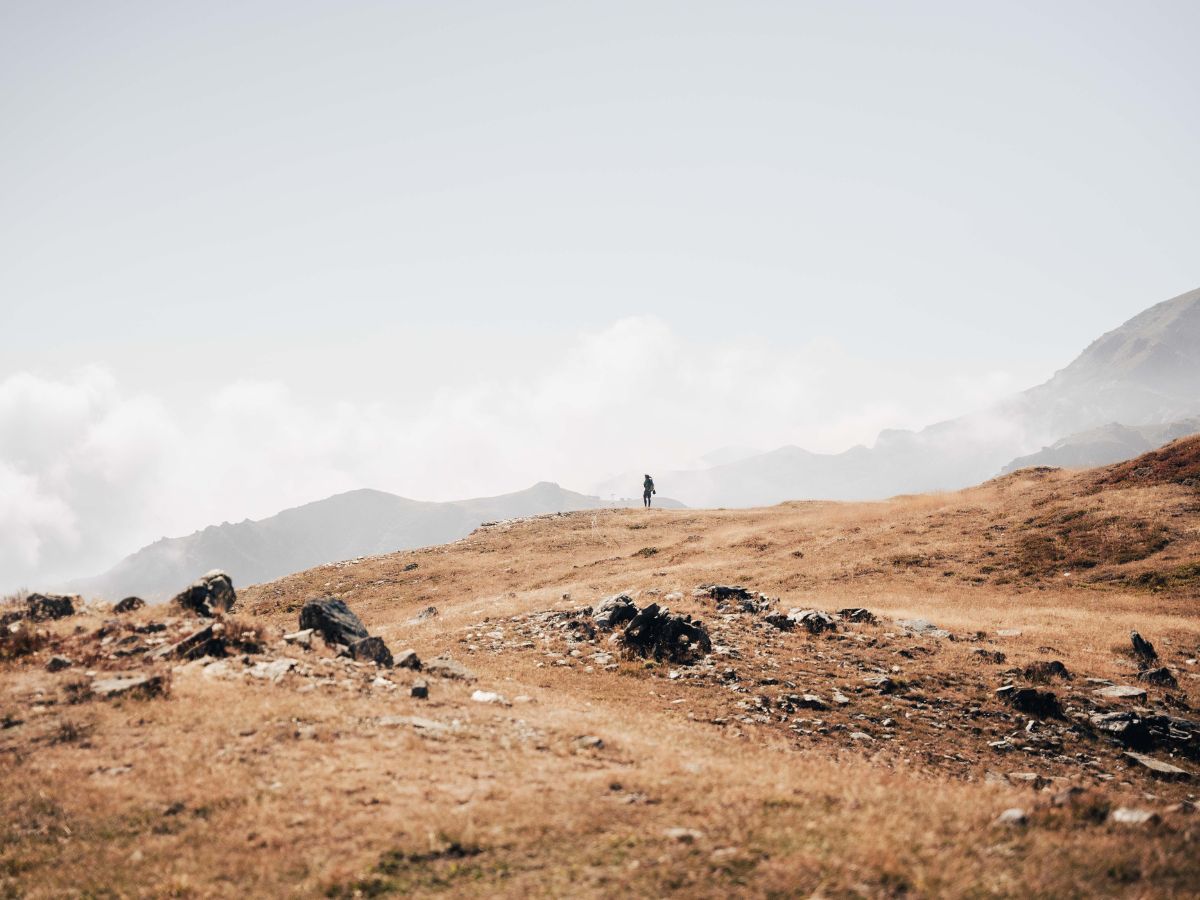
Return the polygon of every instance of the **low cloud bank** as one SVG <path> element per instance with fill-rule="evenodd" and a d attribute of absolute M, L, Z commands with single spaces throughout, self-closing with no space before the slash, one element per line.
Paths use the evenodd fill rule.
<path fill-rule="evenodd" d="M 1021 386 L 1010 374 L 969 372 L 955 376 L 896 368 L 855 358 L 833 342 L 816 339 L 787 352 L 743 341 L 715 347 L 691 343 L 658 319 L 636 317 L 576 337 L 539 368 L 506 371 L 501 353 L 490 368 L 498 374 L 463 385 L 425 388 L 419 403 L 406 396 L 404 410 L 347 382 L 338 402 L 314 404 L 281 382 L 235 381 L 214 386 L 202 401 L 184 409 L 150 387 L 122 385 L 101 366 L 56 376 L 15 373 L 0 382 L 0 591 L 97 572 L 150 540 L 229 520 L 260 517 L 343 490 L 369 486 L 417 498 L 441 500 L 502 493 L 545 479 L 583 490 L 615 472 L 682 468 L 716 447 L 801 445 L 816 450 L 837 450 L 873 439 L 882 427 L 918 425 L 991 402 Z"/>

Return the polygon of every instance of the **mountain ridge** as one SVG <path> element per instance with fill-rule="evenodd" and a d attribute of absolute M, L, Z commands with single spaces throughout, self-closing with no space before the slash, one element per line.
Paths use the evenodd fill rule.
<path fill-rule="evenodd" d="M 1200 415 L 1200 288 L 1151 306 L 1091 342 L 1076 358 L 1042 383 L 987 408 L 933 424 L 919 430 L 889 429 L 881 431 L 872 445 L 857 445 L 839 453 L 816 453 L 792 445 L 704 470 L 679 470 L 658 475 L 659 483 L 689 506 L 749 507 L 799 499 L 855 500 L 878 499 L 900 494 L 959 489 L 997 475 L 1016 459 L 1029 455 L 1066 438 L 1115 421 L 1129 427 L 1163 425 Z M 597 489 L 602 495 L 610 485 L 601 484 Z"/>
<path fill-rule="evenodd" d="M 635 505 L 634 501 L 608 501 L 564 489 L 555 483 L 543 481 L 521 491 L 496 496 L 444 502 L 414 500 L 371 488 L 358 488 L 289 508 L 262 519 L 207 526 L 186 536 L 161 538 L 129 555 L 101 574 L 68 582 L 67 590 L 114 599 L 134 594 L 149 600 L 167 599 L 201 573 L 218 567 L 229 573 L 238 587 L 270 580 L 324 563 L 449 542 L 465 536 L 485 521 L 561 512 Z M 670 498 L 655 499 L 658 505 L 671 509 L 683 506 Z"/>

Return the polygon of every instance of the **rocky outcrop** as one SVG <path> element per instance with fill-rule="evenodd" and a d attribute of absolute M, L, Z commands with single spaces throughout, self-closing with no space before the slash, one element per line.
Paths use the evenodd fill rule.
<path fill-rule="evenodd" d="M 653 603 L 637 613 L 617 636 L 618 642 L 629 651 L 643 657 L 651 656 L 676 662 L 687 662 L 712 651 L 711 641 L 703 624 L 686 616 L 675 615 Z"/>
<path fill-rule="evenodd" d="M 231 578 L 221 570 L 214 570 L 207 573 L 174 597 L 172 602 L 182 609 L 208 618 L 231 611 L 236 602 L 236 597 Z"/>
<path fill-rule="evenodd" d="M 364 624 L 341 599 L 330 597 L 310 599 L 304 604 L 299 617 L 299 626 L 301 630 L 312 629 L 321 635 L 327 644 L 339 644 L 348 647 L 358 641 L 367 638 L 369 634 Z"/>
<path fill-rule="evenodd" d="M 26 617 L 33 621 L 45 621 L 63 618 L 73 615 L 75 611 L 74 603 L 80 600 L 77 595 L 68 595 L 33 593 L 26 600 Z"/>

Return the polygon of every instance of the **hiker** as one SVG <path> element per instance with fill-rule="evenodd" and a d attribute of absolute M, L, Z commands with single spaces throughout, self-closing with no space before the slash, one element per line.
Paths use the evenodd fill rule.
<path fill-rule="evenodd" d="M 648 474 L 646 474 L 644 480 L 644 490 L 643 494 L 644 504 L 647 509 L 651 506 L 651 496 L 656 493 L 652 477 Z"/>

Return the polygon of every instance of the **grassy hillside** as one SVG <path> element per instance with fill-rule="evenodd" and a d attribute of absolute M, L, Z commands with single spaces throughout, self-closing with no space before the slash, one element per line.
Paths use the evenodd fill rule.
<path fill-rule="evenodd" d="M 0 663 L 0 888 L 14 895 L 219 896 L 375 896 L 404 893 L 479 896 L 1192 896 L 1200 879 L 1200 818 L 1193 803 L 1200 788 L 1200 438 L 1127 464 L 1081 473 L 1027 469 L 963 492 L 858 504 L 815 502 L 739 511 L 597 510 L 497 524 L 449 545 L 320 567 L 243 591 L 230 631 L 263 632 L 261 650 L 174 664 L 150 660 L 155 648 L 201 624 L 164 611 L 145 608 L 108 627 L 102 608 L 43 625 L 33 652 Z M 620 590 L 703 620 L 714 648 L 689 663 L 622 654 L 588 608 Z M 423 673 L 340 660 L 318 639 L 310 651 L 280 641 L 310 596 L 337 594 L 396 652 L 412 647 L 427 664 Z M 157 672 L 169 677 L 169 691 L 151 699 L 101 700 L 88 691 L 87 671 Z M 1135 629 L 1153 642 L 1172 685 L 1140 678 L 1128 635 Z M 816 634 L 771 616 L 799 606 L 833 612 L 837 629 Z M 445 654 L 464 665 L 474 681 L 429 672 L 428 661 Z M 752 600 L 715 599 L 703 584 L 744 585 Z M 867 607 L 877 623 L 837 618 L 839 609 Z M 1182 769 L 1156 774 L 1127 751 Z M 1127 700 L 1103 696 L 1114 685 L 1147 692 Z M 1008 683 L 1034 691 L 1018 701 L 996 691 Z M 72 657 L 70 669 L 45 671 L 53 653 Z M 428 700 L 409 696 L 415 679 L 428 682 Z M 273 680 L 281 658 L 295 667 Z"/>

